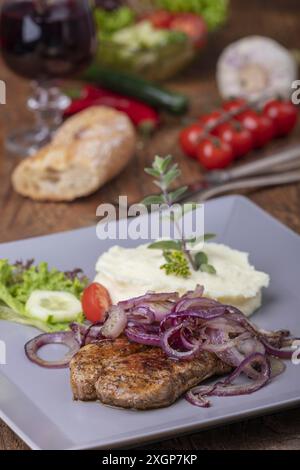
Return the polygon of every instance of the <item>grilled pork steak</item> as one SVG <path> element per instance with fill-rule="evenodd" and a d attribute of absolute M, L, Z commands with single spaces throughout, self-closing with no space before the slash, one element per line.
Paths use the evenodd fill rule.
<path fill-rule="evenodd" d="M 95 385 L 101 373 L 103 375 L 105 367 L 110 364 L 137 352 L 143 351 L 148 347 L 135 343 L 130 343 L 125 337 L 121 337 L 113 341 L 106 341 L 96 344 L 89 344 L 82 348 L 72 359 L 70 364 L 71 376 L 71 382 L 74 398 L 85 401 L 96 400 L 97 396 L 95 388 Z"/>
<path fill-rule="evenodd" d="M 230 367 L 223 363 L 213 354 L 206 352 L 201 352 L 197 358 L 190 361 L 176 361 L 169 359 L 161 349 L 132 343 L 123 337 L 114 341 L 88 345 L 83 348 L 75 355 L 70 364 L 71 372 L 71 382 L 74 398 L 82 400 L 94 400 L 98 398 L 104 404 L 136 409 L 152 409 L 170 405 L 187 390 L 209 377 L 226 373 L 230 370 Z"/>

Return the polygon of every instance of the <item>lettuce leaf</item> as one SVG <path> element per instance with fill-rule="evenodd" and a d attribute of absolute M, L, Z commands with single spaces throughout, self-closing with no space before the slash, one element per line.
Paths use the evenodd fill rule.
<path fill-rule="evenodd" d="M 25 325 L 36 327 L 36 328 L 45 332 L 50 333 L 60 331 L 65 331 L 70 330 L 69 323 L 54 323 L 52 324 L 48 322 L 44 322 L 40 320 L 35 318 L 31 318 L 30 316 L 22 316 L 8 307 L 4 305 L 0 305 L 0 320 L 4 320 Z M 83 323 L 83 316 L 82 314 L 74 321 L 78 323 Z"/>
<path fill-rule="evenodd" d="M 45 322 L 30 317 L 26 312 L 25 305 L 31 293 L 35 290 L 63 291 L 71 293 L 79 299 L 84 289 L 88 284 L 88 280 L 82 273 L 80 269 L 75 270 L 72 272 L 62 272 L 56 269 L 49 269 L 48 264 L 43 262 L 34 267 L 32 259 L 26 263 L 18 262 L 10 265 L 7 259 L 0 259 L 0 319 L 11 321 L 34 326 L 44 331 L 50 332 L 69 329 L 69 324 Z M 75 320 L 82 323 L 84 318 L 82 314 Z"/>
<path fill-rule="evenodd" d="M 94 12 L 95 20 L 96 25 L 98 30 L 101 35 L 109 35 L 124 28 L 133 24 L 135 20 L 135 14 L 133 10 L 126 6 L 124 6 L 112 11 L 107 11 L 101 8 L 96 8 Z"/>

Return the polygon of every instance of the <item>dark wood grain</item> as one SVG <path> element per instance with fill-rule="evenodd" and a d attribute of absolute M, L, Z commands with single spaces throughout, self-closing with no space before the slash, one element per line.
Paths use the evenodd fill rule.
<path fill-rule="evenodd" d="M 172 153 L 183 170 L 182 182 L 189 183 L 202 176 L 198 165 L 183 156 L 177 146 L 178 130 L 182 124 L 180 121 L 168 118 L 162 127 L 151 140 L 140 141 L 139 148 L 135 159 L 119 177 L 92 196 L 69 204 L 46 204 L 33 202 L 22 198 L 12 191 L 9 175 L 19 159 L 3 151 L 3 139 L 8 132 L 31 122 L 31 116 L 26 110 L 25 103 L 29 88 L 28 83 L 14 76 L 0 62 L 0 78 L 6 81 L 8 90 L 7 105 L 0 108 L 0 242 L 8 241 L 90 225 L 96 222 L 96 208 L 99 203 L 116 201 L 119 194 L 127 194 L 130 201 L 137 201 L 153 190 L 150 179 L 143 174 L 143 169 L 152 159 L 155 153 L 163 154 Z M 299 47 L 299 0 L 254 0 L 250 1 L 232 0 L 231 15 L 226 27 L 211 37 L 208 47 L 195 64 L 181 76 L 169 83 L 170 87 L 184 92 L 191 97 L 190 117 L 194 117 L 220 104 L 214 77 L 216 60 L 225 45 L 245 35 L 258 34 L 272 37 L 289 48 Z M 255 419 L 151 445 L 145 448 L 171 449 L 300 449 L 300 409 L 294 409 L 269 416 Z M 300 234 L 300 184 L 291 186 L 255 191 L 248 195 L 255 202 Z M 26 445 L 0 420 L 0 449 L 27 449 Z M 286 145 L 287 141 L 278 141 L 269 146 L 270 151 Z M 300 141 L 299 125 L 289 141 Z M 248 161 L 256 156 L 250 155 Z"/>

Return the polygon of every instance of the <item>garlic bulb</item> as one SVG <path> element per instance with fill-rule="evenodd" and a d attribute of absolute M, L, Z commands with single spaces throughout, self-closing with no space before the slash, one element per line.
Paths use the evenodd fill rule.
<path fill-rule="evenodd" d="M 288 97 L 291 93 L 292 82 L 297 78 L 297 64 L 293 57 L 288 50 L 275 41 L 269 38 L 260 36 L 249 36 L 233 43 L 224 49 L 217 63 L 217 79 L 218 87 L 221 95 L 224 99 L 240 96 L 249 99 L 256 99 L 263 95 Z"/>

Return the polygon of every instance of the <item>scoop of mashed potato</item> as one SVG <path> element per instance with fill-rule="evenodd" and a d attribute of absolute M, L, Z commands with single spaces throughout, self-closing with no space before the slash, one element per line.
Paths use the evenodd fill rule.
<path fill-rule="evenodd" d="M 256 270 L 249 262 L 247 253 L 232 249 L 222 244 L 212 243 L 205 243 L 204 250 L 209 259 L 209 263 L 215 267 L 217 274 L 212 274 L 191 270 L 191 276 L 185 279 L 174 275 L 167 275 L 160 267 L 165 261 L 160 250 L 149 249 L 147 243 L 134 248 L 124 248 L 116 245 L 100 256 L 96 266 L 97 273 L 95 281 L 101 283 L 109 290 L 113 303 L 144 294 L 148 291 L 161 292 L 170 292 L 177 291 L 182 295 L 188 290 L 193 290 L 198 283 L 204 286 L 204 295 L 224 303 L 235 306 L 248 316 L 261 306 L 262 298 L 262 288 L 269 286 L 269 278 L 268 274 Z"/>

